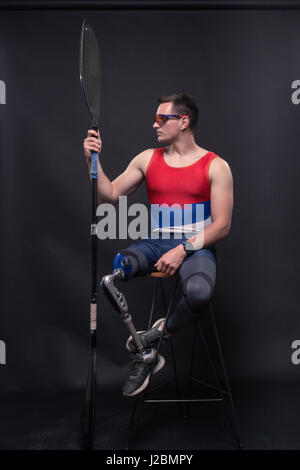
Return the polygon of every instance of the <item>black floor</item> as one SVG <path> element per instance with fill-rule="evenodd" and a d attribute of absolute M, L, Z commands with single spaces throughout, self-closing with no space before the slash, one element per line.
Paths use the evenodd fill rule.
<path fill-rule="evenodd" d="M 79 437 L 82 391 L 74 393 L 35 397 L 31 396 L 2 396 L 0 406 L 1 421 L 0 426 L 0 450 L 72 450 L 79 449 Z M 230 423 L 222 403 L 192 405 L 190 409 L 190 417 L 184 421 L 178 404 L 145 404 L 142 408 L 136 431 L 134 448 L 138 450 L 235 450 L 236 446 Z M 233 385 L 234 397 L 245 450 L 300 450 L 300 384 L 280 384 L 260 383 L 239 386 Z M 97 396 L 97 411 L 95 449 L 104 450 L 126 450 L 130 415 L 134 399 L 122 397 L 120 390 L 111 390 L 104 392 L 100 390 Z"/>

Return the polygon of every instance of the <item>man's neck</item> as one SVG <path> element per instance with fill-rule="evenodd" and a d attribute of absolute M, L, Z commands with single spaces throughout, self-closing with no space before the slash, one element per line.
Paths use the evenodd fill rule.
<path fill-rule="evenodd" d="M 168 155 L 177 155 L 178 157 L 182 157 L 193 154 L 197 153 L 199 149 L 202 149 L 196 143 L 194 137 L 194 135 L 190 133 L 189 135 L 180 135 L 176 141 L 172 142 L 169 147 L 167 151 Z"/>

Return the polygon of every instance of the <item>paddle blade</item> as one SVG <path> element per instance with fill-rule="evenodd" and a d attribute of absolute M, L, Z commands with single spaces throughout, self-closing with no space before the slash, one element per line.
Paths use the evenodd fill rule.
<path fill-rule="evenodd" d="M 98 125 L 100 108 L 100 51 L 98 42 L 95 34 L 91 26 L 84 19 L 81 30 L 80 47 L 80 81 L 87 106 L 95 124 Z"/>

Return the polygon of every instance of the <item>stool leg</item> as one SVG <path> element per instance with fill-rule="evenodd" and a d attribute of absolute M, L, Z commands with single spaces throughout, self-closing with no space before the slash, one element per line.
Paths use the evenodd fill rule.
<path fill-rule="evenodd" d="M 160 279 L 158 279 L 154 282 L 154 286 L 152 300 L 151 309 L 148 323 L 147 330 L 149 330 L 152 324 L 153 315 L 156 303 L 157 294 L 158 286 L 158 282 L 156 282 Z"/>
<path fill-rule="evenodd" d="M 188 384 L 188 399 L 192 398 L 191 397 L 191 386 L 192 376 L 194 368 L 194 360 L 195 354 L 194 349 L 195 351 L 195 344 L 196 330 L 194 327 L 193 332 L 192 349 L 191 356 L 191 360 L 189 377 Z M 190 407 L 189 402 L 188 401 L 185 405 L 185 409 L 184 416 L 186 419 L 189 415 L 189 413 Z"/>
<path fill-rule="evenodd" d="M 231 421 L 235 438 L 240 449 L 242 447 L 242 443 L 239 434 L 236 417 L 232 396 L 230 392 L 229 382 L 228 377 L 226 373 L 224 361 L 221 349 L 219 349 L 220 345 L 217 338 L 216 334 L 216 330 L 214 330 L 216 340 L 219 354 L 221 358 L 221 361 L 227 389 L 226 392 L 224 392 L 220 383 L 213 360 L 209 351 L 208 346 L 199 321 L 198 320 L 197 326 L 201 336 L 202 341 L 209 359 L 210 365 L 214 374 L 218 390 L 221 397 L 230 420 Z M 225 393 L 228 393 L 229 397 L 231 397 L 230 404 L 231 402 L 231 414 L 228 409 L 226 400 Z"/>
<path fill-rule="evenodd" d="M 178 283 L 178 279 L 176 279 L 175 287 L 174 288 L 171 297 L 168 307 L 166 318 L 166 321 L 164 326 L 163 333 L 159 340 L 157 348 L 155 354 L 155 358 L 157 357 L 158 351 L 159 351 L 163 336 L 170 313 L 172 309 L 176 292 Z M 149 388 L 153 373 L 155 361 L 154 359 L 150 374 L 149 378 L 149 382 L 147 388 L 145 389 L 144 396 L 144 401 L 147 391 Z M 163 290 L 162 286 L 161 284 L 162 292 Z"/>
<path fill-rule="evenodd" d="M 214 362 L 210 353 L 204 334 L 202 328 L 200 324 L 200 320 L 198 320 L 197 323 L 197 327 L 199 331 L 201 338 L 203 344 L 207 354 L 211 368 L 213 372 L 217 386 L 218 387 L 212 387 L 216 390 L 217 389 L 222 399 L 225 401 L 225 396 L 215 367 Z"/>
<path fill-rule="evenodd" d="M 165 291 L 163 287 L 163 283 L 161 281 L 160 285 L 161 289 L 164 308 L 165 315 L 166 319 L 165 326 L 163 332 L 164 334 L 166 327 L 167 323 L 171 310 L 178 285 L 178 280 L 177 278 L 173 291 L 173 296 L 172 296 L 169 304 L 167 308 L 166 304 L 166 300 Z M 169 338 L 169 343 L 174 373 L 175 383 L 176 383 L 177 399 L 180 400 L 182 399 L 179 383 L 177 369 L 176 365 L 175 354 L 173 345 L 172 338 Z M 184 403 L 180 404 L 179 402 L 179 407 L 182 409 L 184 418 L 186 416 Z"/>
<path fill-rule="evenodd" d="M 181 400 L 181 393 L 179 383 L 177 370 L 175 356 L 173 344 L 171 337 L 168 341 L 169 341 L 169 343 L 171 354 L 172 361 L 174 373 L 175 381 L 176 385 L 177 397 L 178 400 Z M 184 418 L 186 417 L 185 405 L 181 402 L 179 402 L 179 407 L 182 410 Z"/>
<path fill-rule="evenodd" d="M 131 415 L 130 422 L 128 437 L 127 448 L 127 450 L 130 450 L 134 448 L 131 446 L 135 429 L 136 420 L 135 417 L 136 417 L 137 411 L 138 406 L 141 401 L 141 397 L 139 396 L 138 395 L 135 399 Z"/>
<path fill-rule="evenodd" d="M 232 415 L 231 413 L 234 433 L 239 448 L 243 448 L 243 442 L 242 442 L 239 428 L 234 404 L 228 377 L 225 365 L 225 363 L 220 342 L 216 324 L 215 320 L 214 313 L 211 303 L 209 305 L 212 321 L 218 349 L 219 354 L 221 361 L 223 371 L 230 402 Z"/>

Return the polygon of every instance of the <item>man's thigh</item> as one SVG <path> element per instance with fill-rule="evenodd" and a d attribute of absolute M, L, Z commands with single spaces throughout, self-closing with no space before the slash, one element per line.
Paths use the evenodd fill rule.
<path fill-rule="evenodd" d="M 144 238 L 132 244 L 124 250 L 120 250 L 123 252 L 125 251 L 129 253 L 130 251 L 135 252 L 142 255 L 147 261 L 147 272 L 151 272 L 154 270 L 154 266 L 161 256 L 173 248 L 180 243 L 180 240 L 174 240 L 174 238 L 166 239 L 162 239 Z"/>
<path fill-rule="evenodd" d="M 142 239 L 124 248 L 119 250 L 119 252 L 115 255 L 113 263 L 113 267 L 116 268 L 124 256 L 129 260 L 130 266 L 127 270 L 128 270 L 128 274 L 127 278 L 132 278 L 138 276 L 143 276 L 153 271 L 155 264 L 162 255 L 163 251 L 159 243 L 155 243 L 155 241 L 151 239 Z"/>

